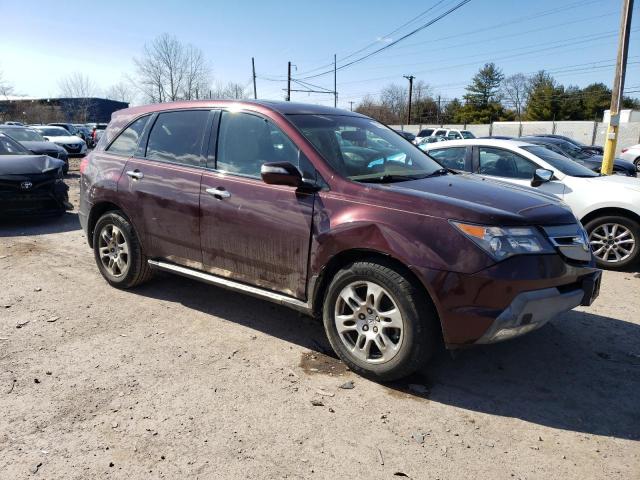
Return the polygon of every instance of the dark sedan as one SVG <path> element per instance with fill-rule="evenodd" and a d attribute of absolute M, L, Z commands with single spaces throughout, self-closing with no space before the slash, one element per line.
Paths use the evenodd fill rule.
<path fill-rule="evenodd" d="M 395 132 L 409 141 L 412 142 L 414 141 L 416 137 L 414 134 L 400 130 L 396 130 L 394 129 Z"/>
<path fill-rule="evenodd" d="M 543 137 L 559 139 L 564 140 L 574 145 L 579 148 L 588 153 L 599 155 L 603 155 L 604 151 L 603 147 L 598 145 L 587 145 L 580 142 L 570 137 L 562 135 L 550 134 L 543 135 L 534 135 L 538 137 Z"/>
<path fill-rule="evenodd" d="M 68 161 L 68 153 L 64 148 L 52 142 L 45 140 L 36 130 L 21 126 L 0 125 L 0 133 L 4 133 L 18 142 L 33 154 L 40 155 L 45 155 L 62 160 L 65 164 L 63 168 L 64 174 L 68 173 L 69 166 Z"/>
<path fill-rule="evenodd" d="M 600 155 L 591 154 L 560 138 L 530 136 L 528 137 L 522 137 L 517 140 L 525 141 L 532 144 L 542 145 L 548 149 L 560 154 L 573 160 L 598 173 L 600 173 L 603 157 Z M 635 165 L 630 162 L 616 158 L 614 162 L 613 173 L 632 177 L 637 177 L 637 171 Z"/>
<path fill-rule="evenodd" d="M 0 133 L 0 217 L 21 217 L 27 215 L 62 215 L 65 211 L 73 208 L 68 199 L 68 188 L 63 179 L 63 172 L 64 162 L 46 155 L 33 155 L 20 144 L 4 133 Z"/>

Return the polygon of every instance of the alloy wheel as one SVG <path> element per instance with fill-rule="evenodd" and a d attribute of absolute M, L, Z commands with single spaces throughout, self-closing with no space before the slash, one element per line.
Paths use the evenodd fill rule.
<path fill-rule="evenodd" d="M 385 288 L 371 281 L 357 281 L 349 284 L 342 289 L 336 301 L 334 316 L 335 325 L 340 339 L 354 357 L 368 363 L 386 363 L 397 355 L 402 344 L 405 327 L 403 316 L 396 302 Z"/>
<path fill-rule="evenodd" d="M 98 247 L 100 261 L 110 275 L 117 278 L 126 274 L 128 270 L 129 266 L 130 251 L 128 242 L 121 229 L 112 224 L 106 224 L 100 232 Z"/>
<path fill-rule="evenodd" d="M 612 263 L 616 263 L 624 261 L 632 255 L 637 247 L 637 240 L 630 229 L 623 225 L 616 223 L 606 223 L 596 227 L 589 235 L 590 244 L 594 255 L 599 259 L 605 262 Z"/>

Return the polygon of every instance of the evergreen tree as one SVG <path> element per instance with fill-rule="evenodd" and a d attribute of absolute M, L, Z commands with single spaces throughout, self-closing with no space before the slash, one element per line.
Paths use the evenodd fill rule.
<path fill-rule="evenodd" d="M 559 106 L 561 102 L 559 95 L 564 94 L 564 89 L 557 86 L 555 80 L 546 72 L 542 69 L 532 77 L 530 83 L 530 88 L 526 110 L 526 120 L 553 120 L 560 112 Z"/>
<path fill-rule="evenodd" d="M 464 96 L 465 104 L 457 114 L 463 121 L 460 123 L 488 123 L 494 120 L 499 120 L 504 115 L 504 109 L 500 102 L 501 83 L 504 78 L 502 71 L 493 63 L 486 63 L 472 79 L 471 84 L 466 87 L 467 92 Z"/>

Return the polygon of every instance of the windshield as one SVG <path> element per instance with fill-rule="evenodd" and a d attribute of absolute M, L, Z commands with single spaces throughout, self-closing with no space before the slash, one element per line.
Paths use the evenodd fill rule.
<path fill-rule="evenodd" d="M 321 115 L 295 114 L 286 116 L 293 123 L 318 151 L 327 162 L 342 175 L 352 180 L 366 182 L 373 182 L 377 181 L 390 182 L 422 178 L 442 171 L 442 167 L 422 151 L 403 139 L 390 129 L 370 118 L 338 115 Z"/>
<path fill-rule="evenodd" d="M 590 158 L 591 156 L 590 154 L 585 152 L 579 147 L 573 144 L 566 141 L 562 141 L 557 143 L 557 147 L 564 153 L 574 159 L 584 160 Z"/>
<path fill-rule="evenodd" d="M 460 131 L 460 133 L 464 139 L 472 139 L 476 138 L 473 134 L 473 133 L 469 131 L 463 130 L 464 131 Z"/>
<path fill-rule="evenodd" d="M 38 127 L 36 130 L 40 133 L 45 136 L 50 136 L 54 137 L 59 136 L 69 136 L 72 134 L 65 129 L 61 127 Z"/>
<path fill-rule="evenodd" d="M 31 153 L 17 142 L 10 138 L 4 135 L 0 135 L 0 155 L 27 155 Z"/>
<path fill-rule="evenodd" d="M 15 140 L 20 142 L 25 141 L 45 141 L 37 132 L 33 130 L 20 128 L 4 129 L 0 128 L 0 132 L 1 131 L 11 137 Z"/>
<path fill-rule="evenodd" d="M 548 149 L 542 146 L 537 145 L 535 146 L 522 146 L 521 148 L 535 155 L 548 163 L 553 167 L 557 169 L 561 172 L 567 175 L 577 177 L 595 177 L 599 176 L 598 174 L 581 165 L 570 159 Z"/>

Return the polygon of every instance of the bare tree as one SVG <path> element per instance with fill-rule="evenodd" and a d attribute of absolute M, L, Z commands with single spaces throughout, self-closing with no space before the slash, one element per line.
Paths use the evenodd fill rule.
<path fill-rule="evenodd" d="M 200 97 L 200 91 L 208 85 L 209 70 L 202 51 L 195 46 L 182 44 L 176 37 L 165 33 L 144 46 L 143 53 L 140 58 L 134 58 L 138 79 L 138 85 L 147 99 L 153 102 L 163 102 Z"/>
<path fill-rule="evenodd" d="M 60 96 L 69 99 L 63 107 L 72 120 L 84 123 L 89 120 L 93 103 L 92 98 L 97 95 L 97 87 L 93 81 L 87 76 L 79 72 L 74 72 L 59 80 Z"/>
<path fill-rule="evenodd" d="M 521 118 L 522 112 L 527 102 L 530 88 L 530 79 L 522 73 L 517 73 L 504 79 L 502 83 L 502 92 L 504 97 L 511 102 L 516 112 L 516 117 L 519 121 Z"/>
<path fill-rule="evenodd" d="M 381 105 L 387 109 L 394 117 L 385 123 L 401 123 L 406 116 L 406 111 L 408 103 L 408 88 L 393 83 L 390 84 L 381 91 L 380 97 Z"/>
<path fill-rule="evenodd" d="M 4 97 L 6 100 L 6 98 L 14 93 L 14 88 L 6 79 L 5 81 L 4 75 L 2 71 L 0 71 L 0 97 Z"/>
<path fill-rule="evenodd" d="M 133 87 L 128 83 L 124 81 L 120 81 L 110 87 L 106 92 L 105 97 L 108 99 L 114 100 L 131 104 L 135 99 L 136 94 Z"/>
<path fill-rule="evenodd" d="M 241 84 L 231 81 L 225 84 L 219 83 L 216 84 L 211 93 L 211 98 L 222 99 L 245 99 L 250 97 L 251 93 L 248 88 Z"/>

